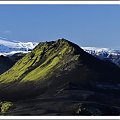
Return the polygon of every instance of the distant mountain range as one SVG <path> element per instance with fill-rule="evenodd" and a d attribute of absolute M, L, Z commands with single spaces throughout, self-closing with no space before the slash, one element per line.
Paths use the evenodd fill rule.
<path fill-rule="evenodd" d="M 0 101 L 1 99 L 0 106 L 0 114 L 3 115 L 120 115 L 120 95 L 119 97 L 120 90 L 120 67 L 113 63 L 108 60 L 102 60 L 90 54 L 81 48 L 77 45 L 65 39 L 59 39 L 55 41 L 41 42 L 30 52 L 18 59 L 16 63 L 11 67 L 0 75 Z M 17 59 L 15 55 L 13 60 Z"/>
<path fill-rule="evenodd" d="M 107 48 L 103 48 L 89 47 L 82 47 L 82 49 L 83 49 L 90 54 L 92 54 L 92 55 L 97 57 L 103 60 L 108 60 L 118 65 L 119 67 L 120 65 L 120 50 L 116 50 Z"/>
<path fill-rule="evenodd" d="M 24 42 L 12 41 L 4 39 L 0 39 L 0 55 L 12 55 L 13 54 L 23 52 L 21 53 L 26 53 L 32 50 L 38 43 L 34 42 Z"/>

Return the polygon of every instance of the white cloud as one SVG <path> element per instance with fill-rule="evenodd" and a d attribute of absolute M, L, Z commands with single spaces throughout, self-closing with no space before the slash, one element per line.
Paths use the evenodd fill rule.
<path fill-rule="evenodd" d="M 0 30 L 0 34 L 10 34 L 13 33 L 9 30 Z"/>
<path fill-rule="evenodd" d="M 1 33 L 6 34 L 8 34 L 12 32 L 10 30 L 6 30 Z"/>

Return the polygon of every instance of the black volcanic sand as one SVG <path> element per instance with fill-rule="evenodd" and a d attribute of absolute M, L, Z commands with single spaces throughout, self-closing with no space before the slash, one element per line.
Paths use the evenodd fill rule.
<path fill-rule="evenodd" d="M 92 91 L 84 90 L 82 88 L 82 90 L 75 88 L 64 88 L 66 89 L 60 88 L 62 89 L 57 90 L 55 94 L 51 96 L 49 92 L 40 96 L 38 96 L 34 98 L 16 101 L 13 101 L 14 105 L 14 108 L 10 109 L 12 110 L 3 115 L 20 115 L 24 116 L 29 115 L 35 116 L 33 115 L 42 115 L 46 116 L 61 115 L 65 116 L 67 115 L 71 116 L 72 115 L 86 115 L 84 116 L 91 115 L 110 115 L 108 116 L 115 115 L 119 115 L 120 111 L 120 98 L 111 95 Z"/>

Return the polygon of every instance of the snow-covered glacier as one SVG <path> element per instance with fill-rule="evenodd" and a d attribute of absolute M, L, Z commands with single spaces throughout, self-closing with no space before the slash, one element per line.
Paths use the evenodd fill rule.
<path fill-rule="evenodd" d="M 16 53 L 21 53 L 19 52 L 26 53 L 32 50 L 38 43 L 34 42 L 26 42 L 12 41 L 7 40 L 3 39 L 0 39 L 0 55 L 8 55 Z"/>
<path fill-rule="evenodd" d="M 81 48 L 85 50 L 84 51 L 88 52 L 88 53 L 93 55 L 94 56 L 99 58 L 103 60 L 108 60 L 118 65 L 119 67 L 120 65 L 120 49 L 117 50 L 108 48 L 104 48 L 90 47 L 83 47 Z"/>

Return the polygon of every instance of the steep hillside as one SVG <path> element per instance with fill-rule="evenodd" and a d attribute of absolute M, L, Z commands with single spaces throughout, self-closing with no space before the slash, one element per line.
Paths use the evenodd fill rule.
<path fill-rule="evenodd" d="M 19 61 L 7 72 L 0 76 L 0 81 L 3 81 L 3 83 L 11 82 L 15 81 L 19 79 L 21 83 L 22 82 L 33 81 L 37 80 L 42 79 L 46 76 L 54 71 L 61 66 L 62 66 L 67 63 L 58 64 L 63 61 L 67 62 L 74 61 L 76 56 L 74 56 L 72 55 L 75 50 L 74 49 L 72 46 L 70 46 L 69 42 L 63 40 L 59 40 L 55 42 L 51 42 L 41 43 L 30 53 L 29 53 Z M 67 56 L 68 53 L 68 57 L 70 57 L 73 59 L 68 59 Z M 77 57 L 78 59 L 78 56 Z M 67 59 L 69 60 L 66 60 Z"/>
<path fill-rule="evenodd" d="M 21 53 L 18 53 L 13 55 L 7 56 L 0 55 L 0 74 L 4 73 L 5 72 L 11 68 L 16 62 L 22 58 L 25 54 Z"/>
<path fill-rule="evenodd" d="M 0 76 L 0 86 L 2 90 L 0 91 L 1 99 L 6 98 L 15 98 L 24 98 L 29 96 L 40 95 L 43 93 L 47 93 L 48 92 L 49 94 L 55 92 L 59 87 L 69 85 L 75 85 L 89 89 L 94 89 L 99 88 L 103 85 L 104 85 L 108 86 L 112 84 L 113 86 L 111 87 L 117 86 L 120 81 L 120 70 L 116 65 L 109 62 L 103 61 L 98 59 L 82 50 L 80 47 L 73 43 L 64 39 L 60 39 L 56 41 L 46 42 L 40 43 L 34 50 L 26 55 L 20 60 L 9 70 L 1 75 Z"/>
<path fill-rule="evenodd" d="M 10 59 L 16 63 L 17 61 L 23 58 L 26 54 L 27 53 L 16 53 L 12 55 L 7 55 L 6 57 L 10 58 Z"/>
<path fill-rule="evenodd" d="M 120 68 L 116 65 L 108 61 L 103 61 L 91 55 L 85 51 L 75 44 L 67 40 L 63 39 L 58 39 L 60 40 L 55 41 L 39 43 L 31 52 L 25 55 L 18 54 L 12 57 L 12 60 L 18 60 L 13 67 L 12 67 L 7 71 L 0 76 L 0 110 L 0 115 L 119 115 L 120 111 L 120 99 L 119 95 L 120 89 Z M 20 58 L 20 60 L 17 59 Z"/>
<path fill-rule="evenodd" d="M 13 61 L 9 58 L 4 56 L 0 56 L 0 74 L 4 73 L 6 71 L 12 67 L 15 63 L 14 61 Z"/>

